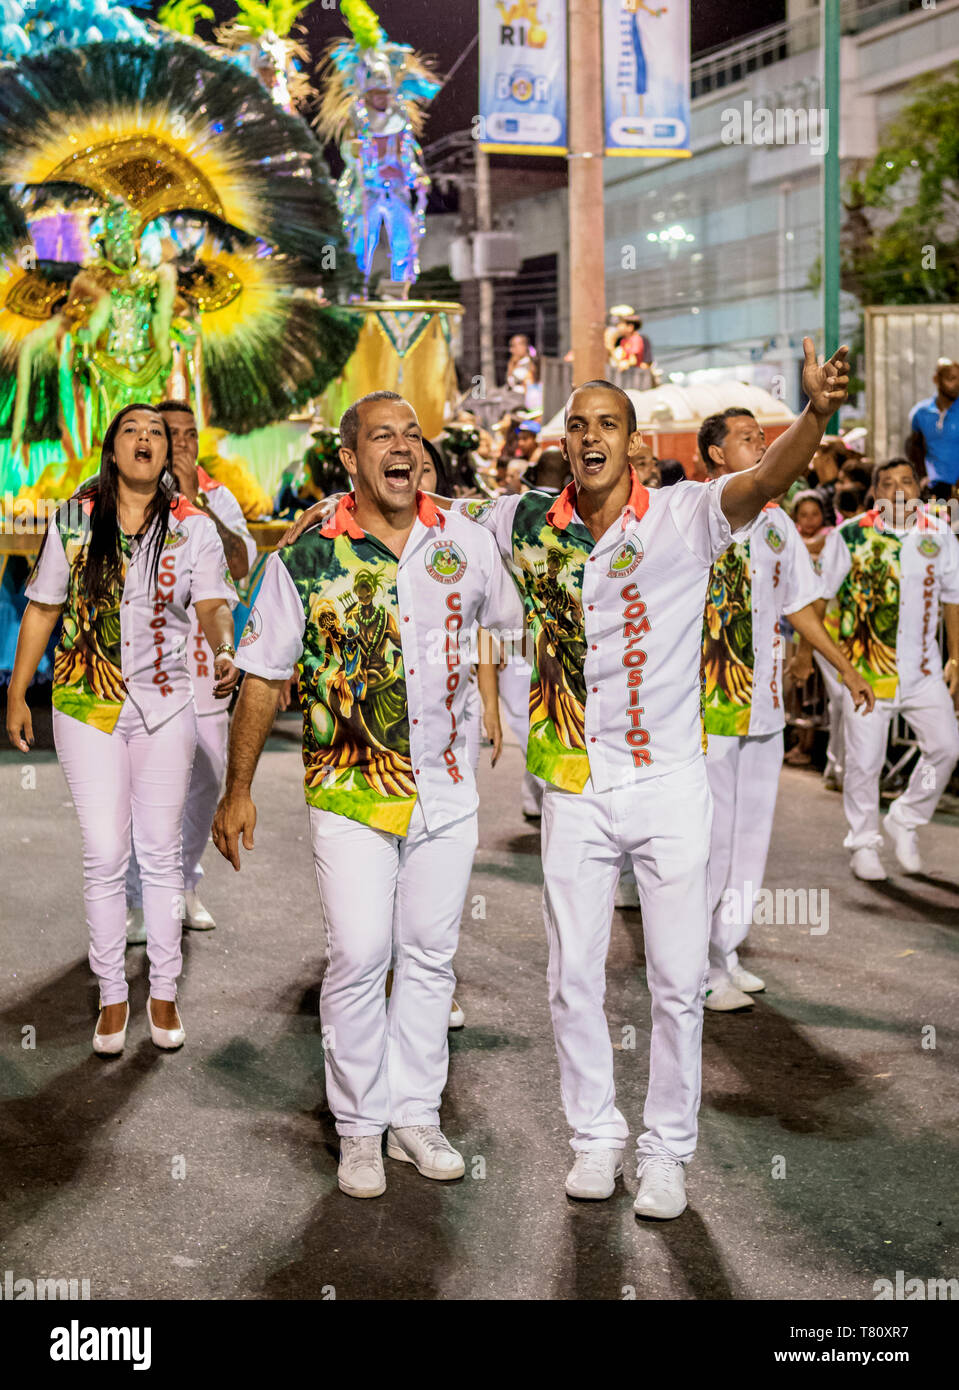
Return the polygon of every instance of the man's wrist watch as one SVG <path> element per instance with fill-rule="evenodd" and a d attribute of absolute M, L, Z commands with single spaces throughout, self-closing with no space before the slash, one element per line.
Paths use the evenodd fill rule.
<path fill-rule="evenodd" d="M 232 659 L 236 654 L 236 648 L 230 643 L 225 642 L 218 645 L 214 652 L 214 659 L 218 658 L 222 654 L 227 653 Z"/>

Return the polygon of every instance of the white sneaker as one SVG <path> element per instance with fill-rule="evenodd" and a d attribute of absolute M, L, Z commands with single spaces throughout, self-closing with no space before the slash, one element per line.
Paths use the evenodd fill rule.
<path fill-rule="evenodd" d="M 613 1195 L 616 1180 L 623 1173 L 622 1150 L 606 1148 L 591 1148 L 587 1150 L 577 1152 L 574 1164 L 566 1179 L 565 1188 L 567 1195 L 573 1198 L 593 1200 L 604 1200 Z"/>
<path fill-rule="evenodd" d="M 452 1000 L 448 1028 L 451 1030 L 456 1030 L 465 1027 L 465 1015 L 455 998 Z"/>
<path fill-rule="evenodd" d="M 195 930 L 211 930 L 215 928 L 215 921 L 209 912 L 200 901 L 195 890 L 187 890 L 185 894 L 185 912 L 183 920 L 183 926 Z"/>
<path fill-rule="evenodd" d="M 126 937 L 127 945 L 134 945 L 145 944 L 147 940 L 143 911 L 142 907 L 128 907 L 126 918 Z"/>
<path fill-rule="evenodd" d="M 685 1210 L 687 1203 L 684 1165 L 679 1161 L 656 1154 L 640 1158 L 637 1172 L 639 1187 L 633 1210 L 637 1215 L 665 1220 L 677 1217 Z"/>
<path fill-rule="evenodd" d="M 729 978 L 736 989 L 748 994 L 760 992 L 765 989 L 765 983 L 761 978 L 745 969 L 741 964 L 738 964 L 729 971 Z"/>
<path fill-rule="evenodd" d="M 854 850 L 851 857 L 851 869 L 854 876 L 864 881 L 886 881 L 887 875 L 876 850 L 869 847 L 861 847 Z"/>
<path fill-rule="evenodd" d="M 382 1155 L 382 1135 L 351 1137 L 342 1136 L 337 1178 L 340 1189 L 348 1195 L 359 1199 L 376 1198 L 386 1191 L 385 1173 Z"/>
<path fill-rule="evenodd" d="M 462 1177 L 465 1173 L 465 1163 L 461 1154 L 453 1148 L 438 1126 L 421 1126 L 388 1128 L 386 1153 L 395 1160 L 414 1164 L 421 1175 L 437 1180 L 446 1181 Z"/>
<path fill-rule="evenodd" d="M 619 877 L 613 905 L 618 908 L 638 908 L 640 904 L 634 876 L 632 869 L 628 867 Z"/>
<path fill-rule="evenodd" d="M 891 810 L 883 819 L 883 829 L 892 841 L 897 860 L 905 872 L 912 874 L 922 873 L 922 864 L 918 849 L 916 832 L 904 826 L 895 819 Z"/>
<path fill-rule="evenodd" d="M 754 1002 L 750 995 L 739 989 L 728 975 L 707 990 L 704 1005 L 706 1009 L 723 1012 L 752 1008 Z"/>

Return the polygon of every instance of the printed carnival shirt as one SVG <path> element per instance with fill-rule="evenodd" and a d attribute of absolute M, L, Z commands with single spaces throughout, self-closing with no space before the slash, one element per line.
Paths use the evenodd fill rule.
<path fill-rule="evenodd" d="M 405 835 L 418 797 L 428 829 L 433 832 L 475 811 L 478 800 L 463 733 L 470 662 L 464 639 L 474 621 L 494 630 L 521 630 L 524 616 L 518 594 L 489 537 L 457 513 L 443 514 L 420 492 L 417 518 L 400 558 L 355 523 L 353 495 L 344 496 L 328 523 L 305 532 L 296 542 L 271 555 L 236 657 L 242 669 L 267 679 L 288 679 L 296 668 L 304 717 L 303 754 L 307 803 L 397 835 Z"/>
<path fill-rule="evenodd" d="M 90 605 L 81 591 L 93 499 L 63 504 L 49 529 L 36 570 L 27 587 L 26 597 L 38 603 L 63 605 L 63 626 L 54 661 L 53 706 L 63 713 L 111 734 L 128 695 L 152 733 L 194 698 L 187 662 L 187 644 L 192 624 L 191 603 L 224 598 L 233 608 L 237 598 L 220 539 L 212 521 L 178 494 L 170 512 L 156 589 L 151 588 L 149 558 L 153 532 L 132 544 L 121 535 L 122 569 L 120 580 L 106 605 Z"/>
<path fill-rule="evenodd" d="M 194 688 L 197 712 L 201 716 L 216 714 L 227 716 L 229 709 L 229 700 L 217 700 L 213 693 L 214 682 L 213 655 L 194 611 L 189 643 L 189 666 Z M 252 569 L 257 557 L 256 543 L 250 534 L 242 508 L 228 487 L 214 480 L 201 466 L 198 470 L 199 488 L 206 500 L 210 510 L 227 529 L 242 537 L 246 547 L 248 563 Z"/>
<path fill-rule="evenodd" d="M 529 770 L 552 785 L 580 793 L 588 782 L 599 792 L 681 769 L 703 754 L 700 674 L 704 602 L 711 563 L 731 544 L 732 532 L 719 504 L 727 478 L 648 491 L 633 472 L 631 496 L 621 515 L 596 542 L 576 512 L 576 491 L 572 484 L 555 498 L 535 491 L 516 496 L 455 504 L 491 532 L 522 593 L 534 652 L 530 692 Z"/>
<path fill-rule="evenodd" d="M 903 529 L 887 527 L 877 509 L 844 522 L 827 536 L 820 558 L 824 592 L 838 600 L 838 632 L 835 639 L 859 672 L 870 682 L 878 699 L 910 695 L 921 682 L 931 676 L 941 677 L 942 658 L 938 643 L 939 603 L 959 603 L 959 543 L 948 524 L 924 506 L 917 512 L 915 524 Z"/>
<path fill-rule="evenodd" d="M 713 565 L 708 586 L 703 628 L 703 708 L 706 734 L 729 736 L 762 736 L 784 729 L 782 690 L 783 641 L 780 632 L 780 615 L 797 611 L 825 594 L 808 552 L 792 521 L 776 503 L 769 503 L 749 525 L 737 532 L 735 541 Z"/>

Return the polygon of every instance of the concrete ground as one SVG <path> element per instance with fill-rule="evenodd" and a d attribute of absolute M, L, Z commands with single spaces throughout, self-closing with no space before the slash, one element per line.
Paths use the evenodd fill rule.
<path fill-rule="evenodd" d="M 87 966 L 78 824 L 53 752 L 0 753 L 4 859 L 0 977 L 0 1276 L 90 1278 L 93 1298 L 228 1299 L 608 1299 L 854 1299 L 873 1299 L 876 1279 L 959 1277 L 956 1196 L 958 841 L 955 817 L 943 816 L 921 834 L 926 873 L 870 887 L 848 874 L 841 803 L 811 772 L 784 770 L 766 886 L 830 891 L 827 933 L 787 923 L 755 927 L 744 961 L 768 982 L 751 1013 L 706 1016 L 700 1149 L 689 1173 L 690 1208 L 671 1224 L 639 1224 L 632 1214 L 633 1169 L 608 1203 L 573 1203 L 563 1192 L 569 1152 L 547 1005 L 538 832 L 519 815 L 519 749 L 507 746 L 500 767 L 481 769 L 481 834 L 456 966 L 467 1028 L 453 1035 L 443 1126 L 468 1159 L 465 1180 L 440 1186 L 387 1159 L 388 1193 L 374 1202 L 351 1201 L 336 1189 L 336 1135 L 325 1100 L 317 1003 L 323 952 L 296 741 L 275 735 L 264 753 L 255 788 L 260 817 L 256 845 L 238 878 L 210 846 L 203 898 L 218 920 L 214 933 L 186 933 L 181 1005 L 189 1040 L 180 1055 L 161 1055 L 148 1040 L 144 948 L 128 952 L 133 1014 L 125 1055 L 106 1063 L 90 1052 L 98 996 Z M 616 913 L 609 959 L 607 1011 L 617 1054 L 618 1102 L 636 1135 L 641 1126 L 649 1027 L 639 912 Z"/>

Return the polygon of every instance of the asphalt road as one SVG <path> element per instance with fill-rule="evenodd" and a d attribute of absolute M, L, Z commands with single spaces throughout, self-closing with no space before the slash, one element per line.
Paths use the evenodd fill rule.
<path fill-rule="evenodd" d="M 98 995 L 86 964 L 78 825 L 54 754 L 0 752 L 4 892 L 0 997 L 0 1276 L 88 1278 L 93 1297 L 190 1299 L 528 1299 L 647 1299 L 873 1299 L 876 1279 L 957 1277 L 957 950 L 959 863 L 957 819 L 943 815 L 921 834 L 927 872 L 875 888 L 848 874 L 840 799 L 806 771 L 784 771 L 767 886 L 829 890 L 828 932 L 788 923 L 755 927 L 745 961 L 769 986 L 750 1014 L 706 1016 L 700 1149 L 689 1173 L 690 1208 L 671 1224 L 638 1223 L 632 1212 L 633 1172 L 608 1203 L 571 1203 L 562 1188 L 570 1160 L 547 1005 L 538 834 L 519 814 L 519 750 L 507 746 L 500 768 L 481 770 L 481 834 L 456 965 L 467 1027 L 453 1036 L 443 1127 L 468 1159 L 465 1179 L 441 1186 L 387 1159 L 388 1192 L 377 1201 L 355 1202 L 336 1189 L 336 1136 L 325 1100 L 317 1003 L 323 951 L 296 742 L 274 736 L 264 754 L 255 788 L 260 817 L 256 848 L 238 877 L 210 846 L 203 898 L 219 922 L 214 933 L 187 933 L 181 1004 L 189 1041 L 180 1055 L 161 1055 L 148 1040 L 144 948 L 128 952 L 133 1014 L 125 1055 L 105 1063 L 90 1051 Z M 635 1135 L 641 1127 L 649 1027 L 639 912 L 617 912 L 608 966 L 608 1017 L 617 1052 L 617 1097 Z"/>

